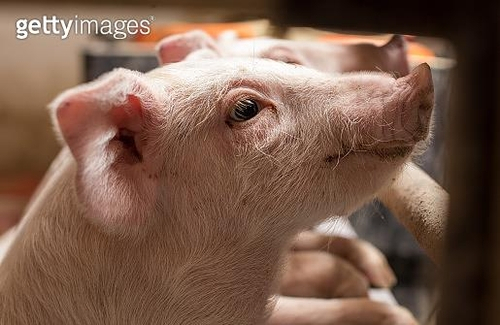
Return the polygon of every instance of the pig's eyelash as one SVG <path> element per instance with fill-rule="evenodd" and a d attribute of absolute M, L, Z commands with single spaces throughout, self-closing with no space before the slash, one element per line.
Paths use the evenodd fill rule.
<path fill-rule="evenodd" d="M 235 102 L 229 115 L 232 120 L 236 122 L 243 122 L 251 119 L 255 117 L 262 109 L 262 104 L 256 100 L 251 98 L 242 98 Z"/>

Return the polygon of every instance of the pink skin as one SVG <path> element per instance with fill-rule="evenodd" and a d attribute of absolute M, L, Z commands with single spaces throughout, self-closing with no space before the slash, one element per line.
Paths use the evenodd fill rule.
<path fill-rule="evenodd" d="M 246 40 L 230 39 L 215 40 L 202 31 L 194 31 L 169 37 L 163 40 L 157 47 L 160 64 L 166 64 L 182 60 L 196 60 L 202 58 L 223 56 L 258 57 L 267 58 L 288 63 L 303 65 L 322 71 L 332 73 L 364 70 L 387 71 L 396 76 L 408 75 L 409 70 L 404 39 L 400 36 L 394 36 L 385 46 L 377 47 L 371 44 L 339 45 L 329 43 L 305 42 L 260 38 Z M 373 285 L 381 287 L 389 287 L 395 284 L 396 279 L 383 254 L 370 244 L 358 239 L 350 239 L 333 236 L 324 236 L 307 231 L 294 244 L 294 250 L 308 249 L 305 253 L 291 253 L 280 284 L 279 292 L 284 295 L 308 297 L 361 297 L 367 295 L 369 282 Z M 318 253 L 311 249 L 328 249 L 331 255 Z M 339 309 L 345 314 L 354 309 L 346 307 Z M 380 312 L 383 308 L 371 308 L 372 312 Z M 376 315 L 372 315 L 371 319 L 377 319 Z M 390 311 L 395 310 L 391 307 L 386 308 Z M 347 303 L 352 306 L 352 301 Z"/>
<path fill-rule="evenodd" d="M 303 42 L 265 38 L 239 39 L 224 37 L 217 41 L 203 31 L 196 30 L 185 33 L 167 37 L 158 44 L 157 48 L 160 64 L 167 64 L 184 60 L 194 60 L 221 56 L 226 57 L 261 57 L 306 66 L 329 73 L 366 70 L 371 71 L 385 71 L 397 76 L 407 75 L 409 71 L 405 40 L 400 36 L 396 35 L 386 44 L 380 47 L 369 44 L 340 45 L 331 43 Z M 371 284 L 380 287 L 389 287 L 395 284 L 395 277 L 384 256 L 374 247 L 362 241 L 355 239 L 348 239 L 342 240 L 332 237 L 334 242 L 350 242 L 348 246 L 351 252 L 344 250 L 339 257 L 344 258 L 354 265 L 352 277 L 363 280 L 362 273 L 368 279 Z M 293 273 L 295 269 L 286 269 Z M 374 121 L 380 124 L 384 121 Z M 344 265 L 340 260 L 338 265 Z M 292 278 L 298 278 L 296 274 Z M 349 147 L 348 143 L 344 146 Z"/>
<path fill-rule="evenodd" d="M 238 39 L 224 39 L 217 41 L 203 31 L 196 30 L 168 37 L 161 41 L 157 47 L 158 58 L 161 64 L 165 64 L 188 60 L 218 56 L 231 57 L 253 57 L 266 58 L 293 64 L 303 65 L 324 72 L 331 73 L 361 71 L 381 71 L 393 74 L 398 77 L 409 74 L 409 66 L 407 58 L 406 44 L 402 36 L 396 35 L 384 45 L 380 47 L 366 43 L 344 45 L 327 42 L 318 42 L 296 41 L 266 38 Z"/>
<path fill-rule="evenodd" d="M 207 324 L 263 324 L 272 309 L 268 299 L 274 295 L 282 259 L 296 233 L 319 222 L 327 215 L 348 213 L 368 200 L 396 174 L 411 153 L 411 148 L 425 138 L 432 106 L 430 69 L 423 64 L 406 77 L 396 80 L 390 75 L 379 73 L 359 73 L 331 76 L 310 69 L 262 59 L 232 59 L 224 58 L 168 65 L 144 74 L 121 69 L 113 71 L 94 82 L 64 92 L 51 105 L 54 121 L 66 146 L 56 172 L 28 211 L 17 237 L 0 266 L 0 323 L 13 324 L 96 323 Z M 257 115 L 240 122 L 235 114 L 244 100 L 253 100 L 259 108 Z M 408 316 L 395 306 L 391 324 L 410 324 Z M 384 124 L 366 122 L 383 120 Z"/>

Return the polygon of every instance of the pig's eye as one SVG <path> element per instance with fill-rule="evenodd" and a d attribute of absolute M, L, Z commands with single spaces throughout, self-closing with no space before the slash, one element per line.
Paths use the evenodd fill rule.
<path fill-rule="evenodd" d="M 255 101 L 251 99 L 243 99 L 238 101 L 233 109 L 230 114 L 231 119 L 237 122 L 240 122 L 248 120 L 256 116 L 260 109 L 259 104 Z"/>

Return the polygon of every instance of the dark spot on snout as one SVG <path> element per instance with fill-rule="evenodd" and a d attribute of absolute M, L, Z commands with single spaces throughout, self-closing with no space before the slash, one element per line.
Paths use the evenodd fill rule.
<path fill-rule="evenodd" d="M 233 128 L 233 126 L 231 122 L 229 121 L 225 121 L 226 125 L 230 128 Z"/>
<path fill-rule="evenodd" d="M 333 166 L 337 166 L 342 158 L 346 157 L 348 155 L 349 151 L 344 151 L 338 154 L 331 154 L 325 157 L 323 160 L 325 164 L 325 165 L 320 168 L 330 168 Z"/>
<path fill-rule="evenodd" d="M 334 156 L 330 155 L 329 155 L 323 160 L 327 163 L 332 163 L 337 160 L 336 159 Z"/>

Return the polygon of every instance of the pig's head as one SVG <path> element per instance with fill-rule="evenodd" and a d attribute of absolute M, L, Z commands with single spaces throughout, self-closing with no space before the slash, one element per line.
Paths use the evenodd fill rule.
<path fill-rule="evenodd" d="M 327 73 L 362 71 L 381 71 L 391 73 L 399 77 L 409 73 L 409 65 L 407 57 L 406 43 L 403 37 L 395 34 L 385 45 L 379 47 L 368 43 L 364 43 L 344 45 L 328 42 L 310 42 L 263 38 L 242 39 L 232 38 L 227 38 L 217 41 L 203 31 L 196 30 L 181 34 L 173 35 L 162 40 L 157 47 L 158 58 L 161 65 L 187 60 L 221 56 L 228 57 L 251 57 L 266 58 L 293 64 L 303 65 Z"/>
<path fill-rule="evenodd" d="M 422 64 L 407 76 L 396 80 L 391 75 L 379 73 L 354 73 L 334 77 L 307 68 L 264 59 L 212 59 L 182 62 L 164 66 L 146 74 L 118 69 L 91 83 L 77 87 L 60 95 L 51 105 L 55 123 L 74 157 L 77 169 L 75 186 L 80 205 L 88 218 L 108 231 L 124 231 L 128 229 L 144 229 L 143 225 L 154 225 L 154 229 L 182 224 L 190 228 L 212 233 L 220 229 L 263 235 L 267 232 L 293 231 L 317 221 L 329 214 L 344 215 L 368 199 L 393 176 L 410 155 L 415 144 L 426 138 L 433 101 L 433 90 L 429 67 Z"/>

